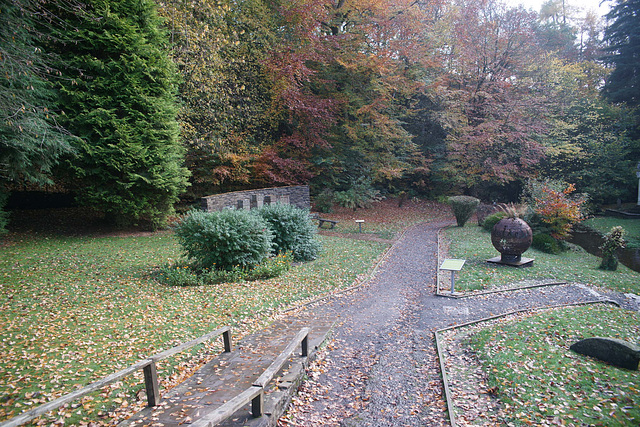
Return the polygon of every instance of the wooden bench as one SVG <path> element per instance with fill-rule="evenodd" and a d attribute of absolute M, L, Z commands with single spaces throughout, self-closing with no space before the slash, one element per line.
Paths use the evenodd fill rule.
<path fill-rule="evenodd" d="M 322 218 L 317 218 L 319 222 L 318 227 L 321 228 L 322 228 L 323 224 L 326 223 L 330 224 L 330 229 L 333 229 L 338 222 L 338 221 Z"/>

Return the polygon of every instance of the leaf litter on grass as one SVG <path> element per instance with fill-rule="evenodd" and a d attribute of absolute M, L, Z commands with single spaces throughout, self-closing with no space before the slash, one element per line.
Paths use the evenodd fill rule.
<path fill-rule="evenodd" d="M 386 246 L 375 242 L 355 242 L 345 239 L 323 238 L 324 252 L 318 260 L 297 266 L 283 276 L 274 279 L 241 284 L 223 284 L 201 287 L 166 287 L 155 282 L 150 274 L 154 267 L 180 257 L 180 249 L 172 233 L 158 233 L 148 236 L 95 238 L 81 237 L 29 239 L 0 248 L 0 274 L 3 278 L 0 299 L 0 322 L 4 325 L 0 347 L 0 419 L 7 419 L 130 365 L 153 354 L 202 335 L 223 325 L 233 325 L 234 340 L 264 326 L 270 321 L 270 315 L 293 303 L 347 287 L 369 270 Z M 120 382 L 59 409 L 41 419 L 38 423 L 107 424 L 125 418 L 144 406 L 142 373 L 138 372 Z M 163 362 L 158 366 L 163 388 L 169 388 L 184 379 L 221 350 L 219 342 L 212 342 Z"/>
<path fill-rule="evenodd" d="M 447 351 L 447 371 L 450 377 L 457 419 L 460 425 L 496 425 L 495 421 L 508 425 L 565 425 L 570 426 L 593 425 L 638 425 L 640 420 L 639 372 L 620 369 L 570 351 L 568 346 L 581 339 L 594 336 L 615 337 L 635 343 L 640 332 L 640 314 L 604 304 L 546 310 L 541 312 L 519 314 L 450 331 L 444 335 Z"/>

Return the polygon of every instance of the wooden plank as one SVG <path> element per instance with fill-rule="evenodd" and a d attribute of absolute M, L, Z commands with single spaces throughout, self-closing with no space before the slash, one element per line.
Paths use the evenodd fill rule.
<path fill-rule="evenodd" d="M 185 351 L 194 346 L 211 339 L 226 332 L 230 331 L 230 326 L 225 326 L 209 333 L 203 336 L 177 346 L 155 355 L 150 358 L 155 362 L 159 361 L 178 353 Z"/>
<path fill-rule="evenodd" d="M 309 334 L 310 328 L 302 328 L 290 343 L 269 367 L 265 371 L 253 384 L 255 386 L 264 388 L 273 378 L 277 372 L 281 369 L 284 364 L 290 357 L 290 356 L 301 343 Z"/>
<path fill-rule="evenodd" d="M 230 417 L 236 412 L 241 409 L 251 401 L 263 394 L 263 388 L 252 386 L 210 413 L 199 419 L 191 423 L 189 427 L 212 427 L 220 423 Z"/>
<path fill-rule="evenodd" d="M 152 360 L 147 359 L 138 362 L 131 366 L 92 383 L 80 389 L 37 407 L 7 421 L 0 423 L 0 427 L 15 427 L 28 422 L 37 417 L 45 414 L 50 411 L 54 410 L 67 403 L 91 393 L 127 376 L 136 371 L 144 368 L 152 363 Z"/>

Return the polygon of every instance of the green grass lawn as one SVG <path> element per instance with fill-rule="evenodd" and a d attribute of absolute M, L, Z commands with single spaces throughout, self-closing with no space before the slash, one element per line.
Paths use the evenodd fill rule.
<path fill-rule="evenodd" d="M 202 335 L 223 325 L 233 325 L 235 337 L 265 325 L 271 312 L 308 298 L 325 294 L 351 285 L 370 270 L 387 246 L 381 243 L 320 237 L 325 248 L 317 261 L 296 265 L 281 277 L 269 280 L 199 287 L 170 287 L 161 285 L 153 279 L 153 268 L 180 257 L 180 248 L 171 232 L 160 232 L 148 236 L 130 237 L 58 237 L 32 236 L 0 246 L 0 322 L 3 326 L 0 347 L 0 420 L 6 419 L 119 370 L 153 354 Z M 141 376 L 137 375 L 100 393 L 85 398 L 55 413 L 49 420 L 70 417 L 68 421 L 86 425 L 87 420 L 109 422 L 137 389 L 143 388 Z M 201 362 L 203 356 L 194 352 L 161 363 L 159 374 L 165 387 L 187 375 Z"/>
<path fill-rule="evenodd" d="M 530 248 L 523 256 L 535 259 L 532 267 L 518 268 L 487 263 L 485 260 L 500 255 L 491 244 L 490 233 L 472 224 L 468 224 L 464 227 L 451 227 L 443 231 L 443 236 L 451 243 L 446 258 L 466 259 L 465 265 L 456 277 L 456 291 L 468 291 L 494 289 L 524 281 L 538 281 L 547 280 L 551 281 L 574 282 L 608 288 L 618 291 L 640 293 L 640 275 L 620 264 L 617 271 L 605 271 L 597 269 L 601 260 L 579 248 L 557 255 L 547 254 Z M 449 283 L 448 278 L 440 283 L 441 289 L 448 289 Z"/>
<path fill-rule="evenodd" d="M 596 217 L 585 220 L 583 224 L 599 232 L 604 235 L 610 231 L 613 226 L 622 226 L 626 232 L 625 238 L 629 247 L 640 247 L 640 219 L 633 219 L 609 217 Z"/>
<path fill-rule="evenodd" d="M 575 353 L 568 349 L 570 345 L 582 339 L 597 336 L 617 338 L 636 343 L 640 334 L 640 313 L 625 310 L 609 305 L 591 305 L 551 310 L 499 321 L 470 333 L 466 327 L 457 333 L 468 334 L 464 342 L 477 355 L 488 377 L 488 386 L 493 389 L 502 406 L 505 425 L 554 425 L 560 420 L 567 425 L 622 426 L 640 425 L 640 372 L 621 369 Z"/>

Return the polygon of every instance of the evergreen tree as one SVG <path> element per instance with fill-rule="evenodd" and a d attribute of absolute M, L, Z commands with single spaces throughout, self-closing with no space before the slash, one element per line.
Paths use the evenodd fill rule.
<path fill-rule="evenodd" d="M 630 106 L 637 106 L 640 102 L 640 0 L 618 0 L 617 4 L 613 7 L 607 16 L 609 22 L 605 32 L 605 41 L 608 45 L 606 49 L 607 54 L 603 59 L 609 64 L 615 66 L 605 85 L 604 94 L 611 102 L 623 102 Z"/>
<path fill-rule="evenodd" d="M 78 156 L 67 163 L 74 174 L 80 202 L 105 212 L 108 217 L 123 225 L 140 221 L 153 227 L 162 226 L 179 195 L 187 186 L 188 171 L 182 166 L 183 150 L 178 139 L 176 89 L 177 85 L 175 68 L 168 56 L 165 45 L 167 40 L 160 28 L 161 23 L 152 0 L 91 0 L 86 3 L 86 11 L 69 15 L 67 32 L 61 34 L 61 56 L 67 66 L 60 86 L 61 100 L 68 128 L 81 139 L 77 146 Z"/>
<path fill-rule="evenodd" d="M 11 189 L 24 185 L 38 185 L 51 183 L 51 169 L 57 162 L 60 155 L 70 151 L 69 138 L 67 134 L 56 122 L 57 114 L 51 109 L 54 102 L 54 91 L 48 79 L 52 74 L 49 55 L 45 53 L 37 41 L 40 35 L 36 28 L 39 19 L 46 18 L 50 25 L 55 25 L 55 21 L 51 19 L 41 2 L 30 0 L 3 1 L 0 5 L 0 232 L 4 227 L 6 215 L 2 211 L 7 192 Z"/>

